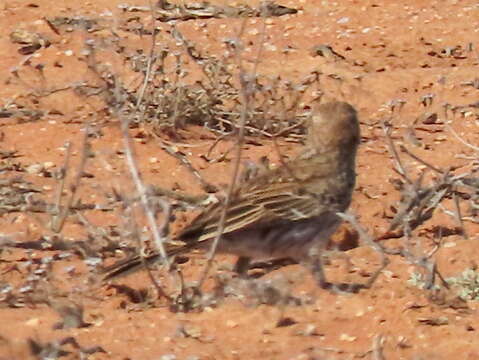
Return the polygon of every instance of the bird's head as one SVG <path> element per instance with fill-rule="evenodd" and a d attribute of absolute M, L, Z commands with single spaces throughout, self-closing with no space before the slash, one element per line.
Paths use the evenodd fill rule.
<path fill-rule="evenodd" d="M 335 101 L 319 105 L 313 109 L 308 135 L 308 146 L 322 153 L 332 151 L 349 152 L 355 154 L 358 145 L 360 140 L 360 134 L 359 123 L 357 117 L 357 113 L 353 106 L 345 102 Z"/>

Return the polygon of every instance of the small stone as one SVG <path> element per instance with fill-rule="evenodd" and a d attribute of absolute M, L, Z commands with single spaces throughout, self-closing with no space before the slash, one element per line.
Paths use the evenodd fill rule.
<path fill-rule="evenodd" d="M 362 308 L 361 310 L 357 311 L 355 315 L 356 317 L 360 317 L 364 316 L 365 312 Z"/>
<path fill-rule="evenodd" d="M 438 120 L 438 116 L 437 113 L 434 113 L 426 112 L 419 117 L 420 122 L 427 125 L 436 124 Z"/>
<path fill-rule="evenodd" d="M 457 243 L 453 241 L 448 241 L 450 242 L 447 242 L 443 244 L 443 248 L 451 248 L 456 246 L 457 244 Z"/>
<path fill-rule="evenodd" d="M 179 330 L 179 334 L 180 334 L 185 337 L 188 337 L 196 339 L 200 338 L 202 335 L 202 330 L 200 327 L 193 325 L 189 324 L 185 324 L 185 325 L 180 327 Z"/>
<path fill-rule="evenodd" d="M 55 167 L 55 164 L 52 162 L 45 162 L 44 161 L 43 166 L 46 170 L 49 170 Z"/>
<path fill-rule="evenodd" d="M 307 336 L 311 336 L 318 335 L 317 329 L 316 325 L 312 324 L 307 324 L 305 328 L 300 333 L 300 335 Z"/>
<path fill-rule="evenodd" d="M 348 335 L 344 333 L 340 335 L 340 340 L 343 341 L 353 342 L 354 341 L 358 338 L 357 337 Z"/>
<path fill-rule="evenodd" d="M 35 327 L 39 325 L 39 321 L 40 322 L 38 318 L 33 318 L 29 320 L 24 323 L 28 326 L 30 326 Z"/>
<path fill-rule="evenodd" d="M 177 359 L 176 355 L 172 354 L 165 354 L 160 357 L 160 360 L 175 360 Z"/>
<path fill-rule="evenodd" d="M 29 174 L 37 174 L 41 173 L 44 169 L 43 165 L 41 164 L 31 164 L 33 165 L 29 165 L 26 169 L 26 172 Z"/>
<path fill-rule="evenodd" d="M 238 323 L 232 320 L 227 320 L 226 322 L 226 326 L 230 328 L 234 328 L 238 326 Z"/>

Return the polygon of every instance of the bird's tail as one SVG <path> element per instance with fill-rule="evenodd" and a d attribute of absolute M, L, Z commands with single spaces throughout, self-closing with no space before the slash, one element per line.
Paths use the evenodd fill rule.
<path fill-rule="evenodd" d="M 138 255 L 119 261 L 109 266 L 102 269 L 101 273 L 103 281 L 106 281 L 117 278 L 122 277 L 140 270 L 145 266 L 150 266 L 155 263 L 163 261 L 160 252 L 154 252 L 142 257 Z M 166 249 L 168 258 L 173 256 L 182 254 L 188 251 L 190 247 L 183 245 L 176 245 Z"/>

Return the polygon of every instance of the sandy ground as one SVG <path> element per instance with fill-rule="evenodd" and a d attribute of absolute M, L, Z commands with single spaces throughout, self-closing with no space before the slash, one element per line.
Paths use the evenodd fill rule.
<path fill-rule="evenodd" d="M 400 256 L 388 256 L 390 263 L 371 288 L 356 294 L 335 294 L 318 288 L 309 273 L 299 265 L 284 266 L 255 281 L 280 286 L 282 298 L 299 298 L 270 305 L 251 296 L 227 296 L 197 311 L 173 312 L 162 298 L 156 297 L 150 280 L 144 270 L 106 285 L 98 282 L 96 271 L 87 266 L 85 259 L 98 258 L 107 265 L 124 256 L 117 249 L 94 255 L 95 243 L 129 241 L 126 231 L 129 216 L 113 198 L 114 190 L 125 195 L 133 193 L 117 116 L 105 111 L 105 102 L 98 97 L 79 96 L 71 88 L 45 95 L 48 91 L 95 79 L 84 62 L 85 42 L 93 39 L 103 47 L 98 62 L 112 67 L 128 84 L 139 84 L 138 75 L 128 71 L 118 55 L 107 52 L 116 43 L 149 51 L 150 35 L 124 31 L 122 21 L 138 13 L 147 28 L 152 22 L 148 12 L 126 14 L 119 9 L 120 1 L 102 0 L 92 2 L 36 0 L 28 2 L 7 0 L 0 5 L 0 106 L 19 104 L 44 113 L 34 120 L 27 113 L 0 117 L 1 181 L 20 177 L 36 190 L 27 202 L 40 198 L 54 203 L 60 182 L 53 173 L 64 165 L 67 141 L 71 143 L 71 160 L 65 193 L 69 193 L 81 155 L 86 123 L 95 131 L 90 138 L 90 155 L 76 196 L 82 203 L 103 206 L 106 210 L 82 210 L 83 224 L 76 215 L 68 218 L 59 235 L 52 231 L 51 216 L 44 212 L 18 211 L 0 213 L 0 359 L 54 358 L 125 359 L 406 359 L 477 359 L 478 305 L 474 300 L 461 301 L 454 290 L 425 291 L 409 280 L 424 270 Z M 359 110 L 362 138 L 357 168 L 358 182 L 351 210 L 373 238 L 387 231 L 392 210 L 400 196 L 394 185 L 398 178 L 382 126 L 385 121 L 392 125 L 392 140 L 436 167 L 459 174 L 474 173 L 478 168 L 479 118 L 477 105 L 479 57 L 479 4 L 475 1 L 285 1 L 280 4 L 300 10 L 297 14 L 244 20 L 232 18 L 178 21 L 176 27 L 199 48 L 214 54 L 224 51 L 223 40 L 236 38 L 243 24 L 244 62 L 264 75 L 276 76 L 296 82 L 315 71 L 324 74 L 321 86 L 325 99 L 347 100 Z M 449 198 L 431 219 L 414 231 L 409 243 L 419 256 L 430 254 L 444 278 L 459 276 L 464 270 L 477 268 L 477 216 L 471 215 L 468 201 L 461 201 L 467 238 L 458 232 L 458 222 L 444 211 L 454 207 Z M 149 130 L 141 127 L 131 128 L 139 168 L 146 183 L 196 194 L 202 191 L 193 174 L 163 150 L 155 137 L 144 136 Z M 230 180 L 233 161 L 208 162 L 203 159 L 217 136 L 193 124 L 181 130 L 177 145 L 206 180 L 223 188 Z M 332 256 L 327 275 L 334 280 L 365 282 L 380 265 L 380 257 L 370 246 L 363 245 Z M 272 141 L 264 137 L 250 137 L 244 150 L 242 164 L 266 156 L 277 165 L 279 156 Z M 93 33 L 76 27 L 53 29 L 43 19 L 58 16 L 96 18 L 110 25 Z M 41 36 L 41 48 L 30 55 L 18 53 L 23 44 L 12 41 L 12 32 L 19 29 Z M 182 268 L 188 282 L 198 278 L 205 259 L 196 253 Z M 205 288 L 211 290 L 216 274 L 227 274 L 234 257 L 219 256 Z M 82 309 L 84 322 L 60 329 L 55 324 L 70 319 L 67 309 Z M 414 178 L 424 166 L 400 151 L 408 174 Z M 278 144 L 284 154 L 293 154 L 302 145 L 279 138 Z M 314 46 L 328 44 L 338 55 L 312 56 Z M 233 145 L 230 137 L 213 149 L 213 156 L 220 156 Z M 380 241 L 390 248 L 406 247 L 405 237 Z M 333 239 L 346 243 L 355 230 L 342 228 Z M 53 239 L 72 245 L 67 249 L 41 248 Z M 179 213 L 172 229 L 176 232 L 192 215 Z M 201 76 L 200 70 L 192 70 L 187 80 Z M 139 0 L 133 0 L 129 5 L 148 6 Z M 265 42 L 258 62 L 258 43 Z M 431 181 L 433 171 L 428 170 L 425 182 Z M 159 272 L 158 279 L 168 281 L 163 271 Z M 156 23 L 164 32 L 170 25 Z M 457 111 L 444 111 L 446 103 Z M 138 299 L 139 294 L 147 294 L 147 300 Z M 437 252 L 430 251 L 440 242 Z M 15 150 L 15 157 L 5 155 Z"/>

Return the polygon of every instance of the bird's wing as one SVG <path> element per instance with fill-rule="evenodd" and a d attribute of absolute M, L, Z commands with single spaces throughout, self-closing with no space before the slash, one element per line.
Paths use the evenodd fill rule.
<path fill-rule="evenodd" d="M 318 215 L 322 212 L 318 195 L 307 191 L 305 184 L 309 181 L 309 177 L 300 180 L 296 177 L 289 174 L 284 169 L 275 176 L 268 176 L 255 179 L 244 184 L 236 191 L 227 210 L 223 235 L 234 231 L 284 221 L 295 221 Z M 224 206 L 220 203 L 212 206 L 204 211 L 179 235 L 179 239 L 188 243 L 192 242 L 196 243 L 212 239 L 217 235 L 219 222 Z"/>
<path fill-rule="evenodd" d="M 251 184 L 247 187 L 242 187 L 240 191 L 236 193 L 231 202 L 231 206 L 227 208 L 226 219 L 223 234 L 231 233 L 236 230 L 267 225 L 273 225 L 277 222 L 302 220 L 321 213 L 318 201 L 313 194 L 306 193 L 296 181 L 288 181 L 270 183 L 269 186 L 255 185 Z M 219 222 L 223 209 L 222 203 L 211 206 L 203 211 L 177 238 L 183 242 L 182 246 L 179 242 L 175 246 L 167 247 L 168 255 L 180 254 L 198 246 L 202 242 L 211 240 L 217 236 Z M 156 251 L 142 258 L 138 255 L 116 263 L 103 270 L 103 281 L 108 280 L 134 272 L 141 268 L 143 263 L 150 264 L 162 259 Z"/>

